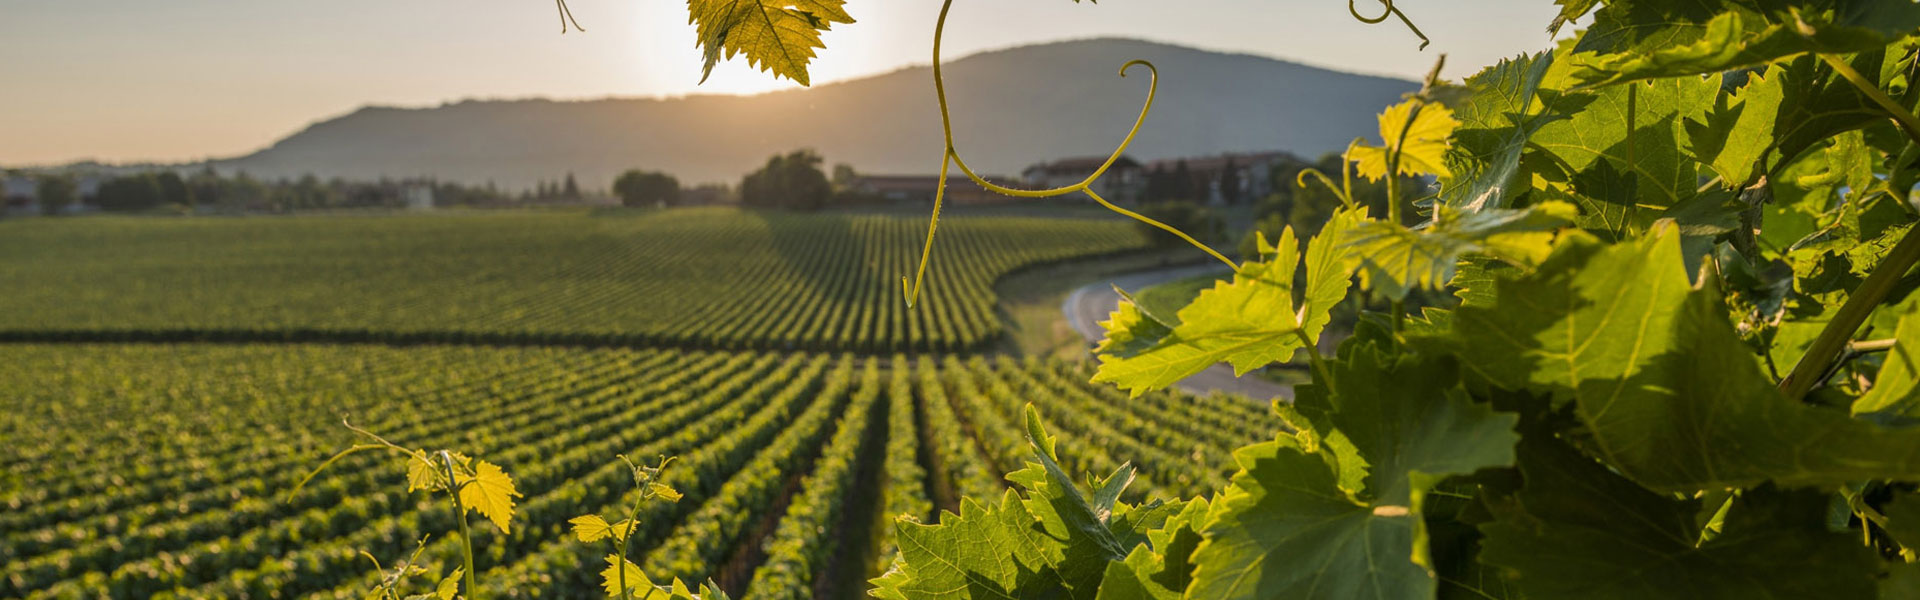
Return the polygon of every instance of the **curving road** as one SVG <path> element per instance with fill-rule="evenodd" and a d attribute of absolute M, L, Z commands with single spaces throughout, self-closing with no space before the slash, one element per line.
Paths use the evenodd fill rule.
<path fill-rule="evenodd" d="M 1229 272 L 1226 266 L 1217 264 L 1187 266 L 1117 276 L 1077 288 L 1067 297 L 1062 306 L 1063 313 L 1070 325 L 1091 345 L 1096 344 L 1104 337 L 1104 330 L 1098 322 L 1108 319 L 1121 298 L 1112 288 L 1117 286 L 1133 294 L 1152 285 L 1208 274 Z M 1175 384 L 1181 390 L 1191 394 L 1202 395 L 1215 391 L 1240 394 L 1263 403 L 1277 397 L 1291 401 L 1293 394 L 1291 387 L 1254 376 L 1235 377 L 1231 365 L 1218 364 Z"/>

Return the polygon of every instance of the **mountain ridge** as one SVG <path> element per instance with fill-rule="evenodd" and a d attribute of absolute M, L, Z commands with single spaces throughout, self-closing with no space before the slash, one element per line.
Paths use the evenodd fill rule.
<path fill-rule="evenodd" d="M 801 147 L 817 148 L 831 164 L 844 162 L 872 173 L 931 173 L 937 169 L 942 144 L 928 65 L 914 65 L 875 75 L 753 95 L 702 94 L 584 99 L 473 98 L 420 107 L 369 105 L 313 123 L 250 154 L 206 162 L 219 170 L 272 178 L 314 175 L 355 179 L 426 177 L 519 189 L 574 173 L 586 187 L 603 187 L 620 171 L 635 167 L 672 172 L 685 183 L 732 182 L 773 154 Z M 1373 131 L 1372 116 L 1418 84 L 1382 76 L 1351 74 L 1252 54 L 1219 52 L 1133 39 L 1095 38 L 992 49 L 945 62 L 957 147 L 981 172 L 1014 173 L 1035 161 L 1109 153 L 1131 125 L 1147 92 L 1143 69 L 1116 78 L 1115 66 L 1138 57 L 1155 62 L 1161 72 L 1160 97 L 1129 154 L 1144 159 L 1280 149 L 1308 156 L 1343 148 L 1348 140 Z"/>

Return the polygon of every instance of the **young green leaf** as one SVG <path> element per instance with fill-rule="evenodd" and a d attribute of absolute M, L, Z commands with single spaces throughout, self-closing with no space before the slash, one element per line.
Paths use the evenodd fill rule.
<path fill-rule="evenodd" d="M 456 568 L 447 574 L 447 576 L 440 580 L 436 588 L 435 595 L 439 600 L 455 600 L 458 594 L 460 581 L 464 574 L 464 568 Z"/>
<path fill-rule="evenodd" d="M 514 511 L 514 503 L 512 498 L 521 495 L 515 491 L 511 476 L 494 464 L 481 460 L 475 462 L 474 476 L 462 475 L 458 481 L 460 502 L 466 507 L 479 512 L 501 529 L 503 533 L 510 533 L 509 527 Z"/>
<path fill-rule="evenodd" d="M 621 577 L 623 568 L 626 586 L 625 591 L 631 592 L 637 598 L 653 591 L 655 587 L 640 568 L 629 561 L 622 560 L 618 555 L 608 554 L 605 559 L 609 566 L 601 572 L 602 586 L 609 598 L 622 598 Z"/>
<path fill-rule="evenodd" d="M 1367 221 L 1364 209 L 1339 210 L 1309 246 L 1307 258 L 1308 274 L 1304 297 L 1295 306 L 1295 276 L 1300 264 L 1299 249 L 1291 228 L 1284 229 L 1277 243 L 1270 245 L 1260 238 L 1262 261 L 1245 263 L 1230 281 L 1223 281 L 1200 293 L 1193 302 L 1179 312 L 1180 323 L 1146 349 L 1134 353 L 1103 352 L 1094 382 L 1113 382 L 1136 396 L 1149 390 L 1165 387 L 1217 363 L 1228 362 L 1241 374 L 1277 361 L 1289 360 L 1310 341 L 1315 341 L 1327 322 L 1327 312 L 1344 298 L 1357 260 L 1347 241 L 1359 225 Z M 1108 323 L 1123 332 L 1104 348 L 1132 350 L 1145 341 L 1134 337 L 1153 328 L 1118 316 Z"/>
<path fill-rule="evenodd" d="M 598 541 L 615 535 L 613 527 L 598 515 L 585 515 L 568 520 L 576 537 L 579 541 L 589 543 Z"/>
<path fill-rule="evenodd" d="M 751 66 L 805 85 L 811 85 L 807 69 L 818 48 L 825 48 L 820 35 L 834 23 L 852 24 L 854 20 L 844 9 L 845 0 L 688 0 L 690 19 L 696 30 L 696 43 L 703 52 L 703 83 L 719 60 L 744 55 Z"/>
<path fill-rule="evenodd" d="M 1130 295 L 1116 286 L 1115 290 L 1122 298 L 1108 321 L 1099 322 L 1106 333 L 1095 349 L 1096 354 L 1124 357 L 1133 356 L 1152 347 L 1172 332 L 1172 328 L 1163 320 L 1151 314 Z"/>
<path fill-rule="evenodd" d="M 1356 162 L 1356 172 L 1374 182 L 1388 175 L 1389 157 L 1398 152 L 1397 175 L 1438 175 L 1444 177 L 1451 175 L 1444 159 L 1449 137 L 1460 123 L 1453 118 L 1451 109 L 1439 104 L 1424 104 L 1416 100 L 1409 100 L 1386 109 L 1378 118 L 1380 132 L 1384 141 L 1382 146 L 1358 145 L 1352 147 L 1347 159 Z"/>
<path fill-rule="evenodd" d="M 1476 212 L 1483 209 L 1507 207 L 1510 196 L 1525 188 L 1523 182 L 1517 180 L 1523 155 L 1533 134 L 1546 124 L 1564 117 L 1549 111 L 1539 110 L 1538 91 L 1556 55 L 1545 52 L 1503 61 L 1467 79 L 1465 85 L 1472 92 L 1458 103 L 1455 115 L 1461 122 L 1454 132 L 1445 160 L 1450 176 L 1441 178 L 1440 202 L 1462 212 Z"/>
<path fill-rule="evenodd" d="M 419 454 L 409 456 L 407 462 L 408 491 L 425 490 L 436 490 L 444 486 L 444 471 L 436 467 L 431 461 L 423 459 L 424 451 L 417 451 Z"/>
<path fill-rule="evenodd" d="M 677 503 L 683 496 L 682 494 L 667 484 L 654 482 L 649 487 L 656 498 L 670 502 Z"/>
<path fill-rule="evenodd" d="M 1553 230 L 1571 223 L 1579 215 L 1576 207 L 1565 202 L 1547 201 L 1522 209 L 1486 209 L 1472 213 L 1458 213 L 1443 205 L 1436 207 L 1435 221 L 1427 227 L 1412 229 L 1398 224 L 1375 221 L 1363 223 L 1348 239 L 1351 256 L 1363 257 L 1365 284 L 1392 299 L 1402 299 L 1413 289 L 1440 289 L 1450 282 L 1457 264 L 1465 255 L 1481 253 L 1524 267 L 1535 264 L 1550 252 Z"/>

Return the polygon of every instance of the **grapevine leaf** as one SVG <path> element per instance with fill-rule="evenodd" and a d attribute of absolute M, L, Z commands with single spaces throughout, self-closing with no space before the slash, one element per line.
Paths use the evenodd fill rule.
<path fill-rule="evenodd" d="M 614 535 L 613 526 L 608 523 L 601 517 L 597 515 L 585 515 L 568 520 L 578 541 L 590 543 L 598 541 Z"/>
<path fill-rule="evenodd" d="M 1372 181 L 1376 181 L 1388 175 L 1389 157 L 1398 152 L 1397 175 L 1438 175 L 1444 177 L 1451 175 L 1444 159 L 1449 137 L 1460 123 L 1452 117 L 1452 111 L 1443 105 L 1408 100 L 1386 109 L 1378 119 L 1384 146 L 1355 145 L 1346 159 L 1356 162 L 1356 173 Z"/>
<path fill-rule="evenodd" d="M 834 23 L 852 24 L 855 20 L 844 10 L 844 0 L 688 0 L 690 22 L 696 26 L 697 45 L 703 50 L 703 83 L 719 60 L 744 55 L 752 67 L 810 86 L 807 69 L 818 48 L 825 48 L 820 35 Z"/>
<path fill-rule="evenodd" d="M 464 568 L 456 568 L 445 577 L 438 583 L 435 593 L 439 600 L 454 600 L 458 594 L 459 586 L 460 581 L 464 574 Z"/>
<path fill-rule="evenodd" d="M 1566 61 L 1554 63 L 1545 77 L 1543 96 L 1552 96 L 1545 110 L 1570 117 L 1543 124 L 1529 141 L 1552 159 L 1522 163 L 1522 168 L 1556 186 L 1604 161 L 1611 162 L 1616 170 L 1636 175 L 1637 206 L 1656 213 L 1693 195 L 1700 181 L 1698 164 L 1680 150 L 1685 137 L 1684 120 L 1702 120 L 1721 90 L 1720 76 L 1663 79 L 1635 86 L 1612 86 L 1588 92 L 1566 91 Z M 1629 113 L 1633 127 L 1629 135 Z"/>
<path fill-rule="evenodd" d="M 1639 484 L 1667 493 L 1754 485 L 1770 479 L 1784 485 L 1833 485 L 1856 480 L 1920 478 L 1920 431 L 1890 431 L 1835 410 L 1791 402 L 1779 394 L 1732 329 L 1724 303 L 1712 289 L 1693 289 L 1683 264 L 1678 227 L 1662 223 L 1643 242 L 1606 246 L 1584 240 L 1561 244 L 1556 253 L 1532 273 L 1497 283 L 1492 304 L 1462 306 L 1453 316 L 1454 334 L 1426 338 L 1453 347 L 1465 366 L 1499 386 L 1548 393 L 1557 405 L 1571 404 L 1586 429 L 1582 446 Z"/>
<path fill-rule="evenodd" d="M 1551 231 L 1572 222 L 1578 216 L 1578 208 L 1569 203 L 1550 201 L 1522 209 L 1486 209 L 1473 213 L 1458 213 L 1445 206 L 1436 206 L 1436 220 L 1429 226 L 1414 230 L 1398 224 L 1375 221 L 1363 223 L 1351 237 L 1352 255 L 1362 257 L 1366 285 L 1393 299 L 1402 299 L 1413 289 L 1439 289 L 1451 281 L 1456 264 L 1467 254 L 1484 253 L 1521 265 L 1532 265 L 1545 256 L 1552 238 Z"/>
<path fill-rule="evenodd" d="M 666 501 L 676 503 L 683 498 L 682 494 L 672 487 L 666 484 L 656 482 L 649 485 L 655 497 Z"/>
<path fill-rule="evenodd" d="M 1172 328 L 1163 320 L 1152 315 L 1130 295 L 1116 286 L 1115 290 L 1122 298 L 1109 320 L 1099 323 L 1107 333 L 1095 349 L 1095 353 L 1122 357 L 1132 357 L 1152 347 L 1172 332 Z"/>
<path fill-rule="evenodd" d="M 1163 585 L 1154 579 L 1165 572 L 1164 559 L 1147 546 L 1142 545 L 1134 548 L 1124 561 L 1109 562 L 1099 588 L 1097 600 L 1180 600 L 1180 590 Z"/>
<path fill-rule="evenodd" d="M 1367 208 L 1363 207 L 1337 210 L 1318 235 L 1308 242 L 1304 262 L 1307 273 L 1307 283 L 1299 312 L 1301 325 L 1308 338 L 1318 341 L 1322 332 L 1331 320 L 1331 309 L 1345 299 L 1353 281 L 1353 274 L 1360 265 L 1363 257 L 1348 247 L 1360 234 L 1359 228 L 1373 222 L 1368 219 Z"/>
<path fill-rule="evenodd" d="M 407 463 L 408 492 L 419 490 L 437 490 L 443 488 L 445 479 L 443 469 L 437 468 L 431 461 L 424 459 L 425 451 L 417 451 L 409 456 Z"/>
<path fill-rule="evenodd" d="M 873 596 L 898 600 L 934 596 L 946 598 L 1095 598 L 1109 564 L 1125 560 L 1135 547 L 1150 543 L 1152 530 L 1161 528 L 1182 509 L 1183 504 L 1156 502 L 1136 508 L 1113 500 L 1132 477 L 1132 467 L 1123 467 L 1104 481 L 1096 481 L 1093 496 L 1082 494 L 1039 442 L 1048 438 L 1036 423 L 1030 423 L 1035 463 L 1007 477 L 1028 492 L 1024 499 L 1018 490 L 1008 490 L 995 505 L 983 505 L 972 498 L 963 498 L 960 514 L 944 514 L 937 525 L 924 525 L 905 518 L 894 522 L 901 552 L 892 570 L 874 581 Z"/>
<path fill-rule="evenodd" d="M 1097 382 L 1113 382 L 1137 396 L 1149 390 L 1165 387 L 1221 361 L 1232 362 L 1238 374 L 1291 356 L 1301 347 L 1293 303 L 1294 277 L 1299 264 L 1298 247 L 1290 227 L 1282 231 L 1275 254 L 1267 261 L 1244 263 L 1231 281 L 1222 281 L 1203 291 L 1179 313 L 1181 323 L 1151 348 L 1131 356 L 1100 355 L 1101 364 L 1093 379 Z"/>
<path fill-rule="evenodd" d="M 700 585 L 696 594 L 682 581 L 676 578 L 668 592 L 667 600 L 731 600 L 728 596 L 710 579 Z"/>
<path fill-rule="evenodd" d="M 1422 508 L 1424 492 L 1441 478 L 1513 463 L 1517 416 L 1498 413 L 1466 396 L 1451 365 L 1417 359 L 1411 354 L 1387 355 L 1368 345 L 1342 353 L 1350 359 L 1332 362 L 1332 382 L 1300 387 L 1299 397 L 1332 407 L 1328 420 L 1347 437 L 1364 465 L 1360 493 L 1346 493 L 1337 474 L 1350 469 L 1345 459 L 1307 450 L 1300 440 L 1290 437 L 1235 452 L 1242 469 L 1221 497 L 1206 528 L 1207 540 L 1196 553 L 1191 597 L 1218 598 L 1323 597 L 1432 597 L 1436 586 L 1427 554 Z"/>
<path fill-rule="evenodd" d="M 1298 245 L 1290 228 L 1286 228 L 1275 245 L 1259 244 L 1264 262 L 1245 262 L 1231 281 L 1222 281 L 1203 291 L 1178 314 L 1180 322 L 1149 348 L 1129 355 L 1103 353 L 1093 381 L 1115 383 L 1136 395 L 1172 384 L 1219 362 L 1229 362 L 1239 375 L 1277 361 L 1288 360 L 1305 345 L 1304 337 L 1315 342 L 1328 321 L 1327 312 L 1344 298 L 1358 258 L 1351 253 L 1349 240 L 1355 228 L 1368 221 L 1362 209 L 1338 211 L 1309 246 L 1306 294 L 1296 309 L 1294 283 L 1300 261 Z M 1136 322 L 1122 320 L 1133 331 L 1143 331 Z"/>
<path fill-rule="evenodd" d="M 1908 426 L 1920 422 L 1920 305 L 1910 305 L 1899 320 L 1894 335 L 1895 345 L 1887 354 L 1872 387 L 1852 404 L 1852 412 L 1857 416 L 1889 426 Z"/>
<path fill-rule="evenodd" d="M 1785 92 L 1783 85 L 1784 69 L 1774 66 L 1763 72 L 1748 76 L 1746 83 L 1720 102 L 1713 111 L 1704 116 L 1704 122 L 1688 121 L 1686 125 L 1688 149 L 1696 159 L 1710 167 L 1726 182 L 1742 186 L 1751 179 L 1773 145 L 1776 125 Z"/>
<path fill-rule="evenodd" d="M 1556 16 L 1548 28 L 1549 34 L 1557 34 L 1561 27 L 1590 12 L 1595 6 L 1599 4 L 1601 0 L 1555 0 L 1555 3 L 1561 7 L 1561 11 Z"/>
<path fill-rule="evenodd" d="M 996 506 L 983 506 L 971 497 L 962 499 L 960 514 L 944 514 L 937 525 L 925 525 L 902 520 L 894 522 L 901 555 L 894 569 L 874 581 L 876 597 L 904 599 L 936 595 L 953 598 L 1001 598 L 1092 597 L 1091 590 L 1074 590 L 1056 568 L 1064 558 L 1060 542 L 1041 533 L 1036 520 L 1014 490 L 1007 490 Z"/>
<path fill-rule="evenodd" d="M 1578 226 L 1591 231 L 1608 233 L 1617 236 L 1649 225 L 1651 220 L 1634 218 L 1638 194 L 1637 190 L 1638 178 L 1615 168 L 1612 162 L 1603 160 L 1594 163 L 1584 171 L 1573 175 L 1571 185 L 1543 188 L 1542 197 L 1573 203 L 1580 207 L 1580 216 L 1575 220 Z"/>
<path fill-rule="evenodd" d="M 1584 599 L 1664 598 L 1740 599 L 1757 598 L 1873 598 L 1877 559 L 1852 535 L 1827 531 L 1824 518 L 1828 494 L 1812 491 L 1786 492 L 1768 486 L 1742 493 L 1728 510 L 1722 531 L 1704 542 L 1695 518 L 1702 506 L 1699 499 L 1680 500 L 1642 488 L 1556 440 L 1530 437 L 1521 446 L 1520 467 L 1526 484 L 1511 502 L 1496 510 L 1496 520 L 1482 525 L 1481 562 L 1517 573 L 1511 580 L 1526 597 Z"/>
<path fill-rule="evenodd" d="M 1614 52 L 1581 58 L 1573 76 L 1584 83 L 1598 85 L 1646 79 L 1715 73 L 1764 63 L 1809 52 L 1848 53 L 1875 50 L 1920 28 L 1920 9 L 1913 2 L 1865 0 L 1790 0 L 1745 6 L 1731 3 L 1709 8 L 1700 3 L 1615 2 L 1599 12 L 1589 37 L 1608 41 Z M 1603 44 L 1582 42 L 1583 49 L 1600 49 Z"/>
<path fill-rule="evenodd" d="M 1530 137 L 1546 123 L 1564 117 L 1536 109 L 1538 91 L 1549 68 L 1555 59 L 1552 53 L 1540 53 L 1503 61 L 1465 80 L 1470 94 L 1457 105 L 1455 115 L 1461 121 L 1445 160 L 1451 176 L 1441 178 L 1440 202 L 1464 212 L 1507 206 L 1509 194 L 1514 192 L 1521 159 Z"/>
<path fill-rule="evenodd" d="M 1241 467 L 1229 487 L 1218 495 L 1201 544 L 1193 556 L 1195 569 L 1187 597 L 1217 599 L 1301 597 L 1357 598 L 1362 597 L 1403 598 L 1432 597 L 1433 583 L 1426 571 L 1411 561 L 1414 516 L 1406 512 L 1378 514 L 1339 489 L 1333 468 L 1324 457 L 1304 452 L 1289 437 L 1236 449 L 1235 457 Z"/>
<path fill-rule="evenodd" d="M 510 533 L 509 526 L 514 510 L 513 497 L 521 495 L 515 490 L 511 476 L 494 464 L 481 460 L 476 462 L 475 475 L 470 477 L 463 475 L 457 483 L 461 503 L 485 516 L 505 533 Z"/>
<path fill-rule="evenodd" d="M 609 554 L 605 557 L 609 566 L 601 573 L 603 588 L 609 597 L 616 598 L 623 596 L 620 582 L 621 570 L 625 572 L 626 591 L 633 592 L 637 598 L 641 592 L 653 590 L 655 586 L 638 566 L 622 559 L 617 555 Z"/>

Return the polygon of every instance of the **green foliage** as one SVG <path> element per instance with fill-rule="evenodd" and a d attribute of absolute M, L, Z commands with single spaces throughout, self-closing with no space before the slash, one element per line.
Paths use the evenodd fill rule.
<path fill-rule="evenodd" d="M 79 201 L 77 184 L 71 176 L 60 174 L 50 174 L 37 178 L 36 199 L 43 213 L 50 215 L 59 214 Z"/>
<path fill-rule="evenodd" d="M 623 204 L 630 207 L 670 206 L 678 203 L 681 190 L 678 180 L 666 173 L 635 170 L 629 170 L 617 177 L 613 183 L 613 192 L 621 198 Z"/>
<path fill-rule="evenodd" d="M 823 158 L 811 150 L 799 150 L 783 155 L 775 155 L 760 169 L 745 176 L 740 184 L 739 191 L 742 204 L 755 207 L 813 210 L 825 207 L 833 196 L 833 188 L 825 173 L 821 169 Z"/>
<path fill-rule="evenodd" d="M 1171 326 L 1138 309 L 1132 301 L 1124 301 L 1107 326 L 1109 334 L 1098 349 L 1101 365 L 1094 381 L 1114 383 L 1136 395 L 1171 384 L 1219 362 L 1230 362 L 1240 374 L 1273 362 L 1290 360 L 1297 350 L 1312 348 L 1328 321 L 1328 311 L 1345 296 L 1358 257 L 1346 246 L 1353 231 L 1366 220 L 1365 210 L 1349 210 L 1338 213 L 1307 249 L 1305 287 L 1296 295 L 1296 273 L 1302 261 L 1290 228 L 1274 244 L 1259 241 L 1260 259 L 1243 264 L 1230 282 L 1223 281 L 1200 293 L 1191 304 L 1178 312 L 1179 325 Z"/>

